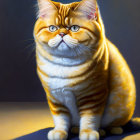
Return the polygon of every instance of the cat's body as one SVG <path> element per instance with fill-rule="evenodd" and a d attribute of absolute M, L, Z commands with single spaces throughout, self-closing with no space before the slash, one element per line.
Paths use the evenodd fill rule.
<path fill-rule="evenodd" d="M 106 39 L 103 24 L 100 15 L 96 11 L 96 0 L 86 0 L 80 3 L 74 3 L 65 5 L 52 2 L 48 0 L 40 0 L 39 3 L 40 9 L 39 18 L 36 24 L 34 33 L 36 41 L 37 71 L 43 86 L 47 94 L 48 101 L 53 117 L 55 125 L 55 129 L 51 131 L 47 137 L 51 140 L 63 140 L 67 138 L 67 132 L 71 126 L 80 126 L 80 140 L 97 140 L 99 137 L 98 130 L 100 127 L 107 128 L 122 126 L 126 124 L 131 118 L 133 114 L 135 106 L 135 82 L 127 64 L 120 53 L 112 43 Z M 66 27 L 72 26 L 77 24 L 83 29 L 76 30 L 77 26 L 72 29 L 66 29 Z M 52 25 L 57 25 L 58 29 L 54 31 L 54 27 L 49 31 L 45 29 Z M 82 16 L 86 13 L 82 10 L 87 8 L 88 4 L 90 4 L 87 10 L 90 15 Z M 57 6 L 58 10 L 56 13 L 55 11 Z M 49 13 L 49 10 L 55 14 Z M 48 12 L 44 13 L 47 8 Z M 94 13 L 96 12 L 96 19 Z"/>
<path fill-rule="evenodd" d="M 106 127 L 104 126 L 109 126 L 114 120 L 114 124 L 116 120 L 117 119 L 121 120 L 117 122 L 116 126 L 120 126 L 123 122 L 125 124 L 132 116 L 135 106 L 135 91 L 133 78 L 131 75 L 126 63 L 114 45 L 113 45 L 107 40 L 109 46 L 110 62 L 110 77 L 109 81 L 112 81 L 107 83 L 111 90 L 109 90 L 109 95 L 107 105 L 102 121 L 101 126 Z M 65 61 L 63 60 L 59 60 L 59 64 L 56 64 L 58 63 L 53 61 L 51 62 L 49 61 L 41 55 L 37 53 L 39 57 L 38 64 L 39 68 L 38 72 L 41 77 L 45 82 L 45 78 L 44 76 L 45 74 L 49 76 L 51 78 L 47 79 L 49 85 L 52 90 L 51 92 L 52 96 L 53 96 L 65 106 L 70 109 L 70 114 L 72 115 L 73 121 L 77 123 L 75 125 L 79 124 L 79 118 L 78 109 L 76 105 L 76 97 L 81 94 L 79 91 L 84 89 L 88 90 L 90 83 L 94 89 L 94 84 L 91 82 L 87 83 L 87 81 L 77 85 L 73 87 L 69 87 L 69 83 L 70 84 L 75 80 L 71 78 L 66 78 L 72 75 L 73 71 L 80 71 L 77 69 L 83 69 L 85 72 L 85 66 L 87 69 L 87 66 L 89 62 L 82 64 L 78 65 L 79 62 L 80 64 L 83 60 L 81 58 L 81 61 L 76 61 L 75 65 L 75 60 L 69 60 L 68 57 Z M 74 61 L 72 66 L 70 66 L 70 62 L 71 62 Z M 84 72 L 81 71 L 77 73 L 77 75 Z M 45 73 L 44 74 L 44 75 L 41 74 L 40 70 Z M 120 81 L 119 82 L 118 77 L 121 77 Z M 116 83 L 118 86 L 113 87 Z M 113 92 L 113 90 L 117 90 L 117 92 Z M 123 115 L 124 113 L 124 119 L 122 120 Z M 113 57 L 115 57 L 115 62 L 113 61 L 114 59 Z M 128 75 L 130 75 L 130 78 L 128 78 Z M 78 77 L 82 79 L 82 76 Z M 125 110 L 122 113 L 121 110 Z M 118 123 L 121 121 L 121 124 Z M 119 61 L 121 58 L 121 62 Z M 126 86 L 125 88 L 122 86 Z M 86 94 L 86 90 L 85 93 L 82 94 Z M 115 75 L 113 74 L 116 73 Z M 123 74 L 122 76 L 120 75 Z"/>

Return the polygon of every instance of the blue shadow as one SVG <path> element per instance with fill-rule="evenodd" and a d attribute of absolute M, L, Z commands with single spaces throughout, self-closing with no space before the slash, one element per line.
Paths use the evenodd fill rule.
<path fill-rule="evenodd" d="M 48 140 L 47 137 L 48 132 L 53 128 L 45 128 L 47 129 L 43 129 L 27 135 L 14 139 L 16 140 Z M 108 136 L 104 138 L 100 138 L 100 140 L 122 140 L 124 137 L 138 133 L 140 133 L 140 131 L 136 131 L 134 132 L 127 132 L 126 134 L 126 131 L 123 135 L 115 136 L 109 136 L 108 134 Z M 69 134 L 68 140 L 79 140 L 78 135 L 77 135 L 70 133 Z"/>

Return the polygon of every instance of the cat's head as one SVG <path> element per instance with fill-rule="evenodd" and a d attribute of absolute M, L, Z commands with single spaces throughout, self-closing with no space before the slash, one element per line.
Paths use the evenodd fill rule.
<path fill-rule="evenodd" d="M 35 39 L 37 43 L 47 48 L 46 49 L 46 50 L 57 55 L 57 54 L 61 55 L 65 54 L 66 55 L 81 55 L 87 53 L 91 53 L 94 49 L 95 46 L 100 39 L 101 37 L 101 32 L 102 28 L 99 22 L 99 13 L 97 4 L 96 0 L 84 0 L 80 2 L 76 2 L 68 4 L 63 4 L 55 2 L 48 0 L 38 0 L 38 5 L 39 9 L 38 14 L 38 19 L 35 26 L 34 33 Z"/>

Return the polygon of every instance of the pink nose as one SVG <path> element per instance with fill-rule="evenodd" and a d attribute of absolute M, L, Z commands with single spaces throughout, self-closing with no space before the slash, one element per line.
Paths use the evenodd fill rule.
<path fill-rule="evenodd" d="M 61 32 L 59 35 L 62 37 L 66 35 L 65 33 Z"/>

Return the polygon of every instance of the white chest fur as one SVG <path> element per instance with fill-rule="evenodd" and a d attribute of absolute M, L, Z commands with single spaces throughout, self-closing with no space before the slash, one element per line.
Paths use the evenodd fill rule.
<path fill-rule="evenodd" d="M 59 92 L 55 90 L 56 91 L 52 91 L 52 95 L 58 100 L 66 107 L 67 107 L 69 111 L 71 116 L 72 122 L 73 125 L 78 126 L 79 124 L 79 116 L 78 109 L 76 103 L 76 99 L 74 93 L 72 91 L 66 90 L 64 88 L 60 91 L 59 89 Z"/>
<path fill-rule="evenodd" d="M 91 65 L 92 61 L 88 61 L 85 63 L 80 63 L 84 61 L 83 60 L 79 60 L 79 64 L 81 65 L 68 66 L 67 64 L 73 61 L 70 60 L 69 60 L 66 62 L 65 60 L 64 64 L 62 59 L 62 63 L 57 64 L 49 61 L 40 55 L 38 55 L 39 59 L 42 63 L 38 63 L 39 68 L 48 76 L 43 75 L 45 74 L 40 73 L 41 78 L 47 83 L 51 90 L 51 94 L 66 107 L 68 108 L 72 118 L 72 124 L 78 126 L 79 124 L 79 115 L 77 106 L 76 101 L 75 94 L 77 94 L 74 89 L 73 87 L 72 89 L 68 86 L 75 81 L 73 80 L 78 80 L 75 78 L 69 78 L 69 76 L 76 76 L 76 74 L 80 74 L 85 72 L 87 67 L 88 68 Z M 76 88 L 80 89 L 84 87 L 85 83 L 84 83 L 77 85 Z M 78 71 L 78 73 L 75 72 Z M 74 61 L 76 60 L 72 60 Z M 83 77 L 85 77 L 84 75 Z M 80 77 L 81 79 L 81 76 Z"/>
<path fill-rule="evenodd" d="M 40 64 L 39 61 L 38 64 L 37 64 L 40 69 L 42 72 L 45 73 L 47 76 L 46 76 L 41 73 L 40 74 L 43 80 L 48 83 L 48 84 L 51 89 L 58 89 L 58 88 L 63 88 L 63 87 L 66 87 L 75 81 L 74 80 L 79 80 L 76 78 L 77 75 L 81 75 L 82 74 L 85 73 L 86 70 L 87 70 L 88 67 L 90 67 L 91 64 L 92 64 L 92 61 L 91 60 L 81 64 L 81 62 L 83 62 L 83 60 L 82 59 L 79 59 L 79 65 L 78 64 L 73 66 L 73 65 L 69 66 L 67 64 L 72 63 L 72 61 L 76 61 L 76 60 L 69 60 L 69 59 L 67 59 L 67 64 L 66 64 L 66 61 L 63 63 L 63 59 L 62 62 L 58 64 L 54 63 L 54 61 L 52 61 L 51 62 L 49 61 L 40 55 L 38 55 L 39 59 L 42 63 Z M 85 76 L 79 78 L 80 79 L 80 78 L 84 78 Z M 72 79 L 71 77 L 73 77 Z M 43 63 L 43 64 L 42 64 Z M 65 63 L 65 64 L 64 63 Z M 75 77 L 75 78 L 74 78 Z"/>

